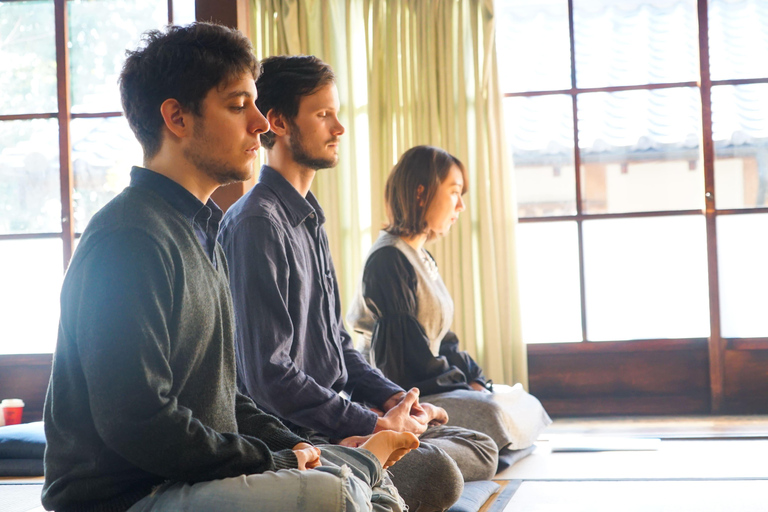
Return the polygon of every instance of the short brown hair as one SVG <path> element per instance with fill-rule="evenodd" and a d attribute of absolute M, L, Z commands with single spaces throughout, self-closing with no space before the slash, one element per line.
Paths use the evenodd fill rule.
<path fill-rule="evenodd" d="M 391 171 L 386 183 L 385 200 L 389 223 L 384 229 L 392 235 L 410 237 L 426 233 L 429 239 L 434 238 L 434 233 L 429 232 L 425 217 L 438 187 L 447 177 L 452 166 L 456 165 L 460 170 L 464 179 L 462 194 L 466 193 L 468 186 L 465 166 L 459 159 L 440 148 L 422 145 L 413 147 L 404 153 Z M 423 187 L 422 196 L 418 194 L 419 185 Z"/>
<path fill-rule="evenodd" d="M 297 116 L 301 99 L 314 93 L 326 85 L 335 82 L 335 76 L 330 66 L 315 56 L 307 55 L 297 56 L 277 56 L 269 57 L 261 61 L 259 74 L 256 84 L 258 96 L 256 102 L 257 108 L 266 116 L 272 109 L 278 114 L 284 115 L 289 122 L 293 121 Z M 265 149 L 271 149 L 274 145 L 276 140 L 274 132 L 270 131 L 260 134 L 261 142 Z"/>

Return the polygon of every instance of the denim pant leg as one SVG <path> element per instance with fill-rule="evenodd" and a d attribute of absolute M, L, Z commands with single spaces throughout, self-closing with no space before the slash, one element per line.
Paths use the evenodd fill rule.
<path fill-rule="evenodd" d="M 375 512 L 402 512 L 406 510 L 406 506 L 393 483 L 387 472 L 383 470 L 379 462 L 372 453 L 364 449 L 355 449 L 337 445 L 320 445 L 321 451 L 321 460 L 324 465 L 342 466 L 347 465 L 358 479 L 368 484 L 371 489 L 370 501 Z"/>
<path fill-rule="evenodd" d="M 295 469 L 241 476 L 192 484 L 180 483 L 170 483 L 162 486 L 130 508 L 128 512 L 157 512 L 174 511 L 197 512 L 242 512 L 247 511 L 270 512 L 302 512 L 306 511 L 329 512 L 353 512 L 370 510 L 371 490 L 368 484 L 353 475 L 350 468 L 337 466 L 329 464 L 317 469 L 302 471 Z"/>

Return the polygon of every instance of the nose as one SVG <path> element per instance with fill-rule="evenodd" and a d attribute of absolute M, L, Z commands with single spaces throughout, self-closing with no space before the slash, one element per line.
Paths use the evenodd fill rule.
<path fill-rule="evenodd" d="M 249 128 L 250 132 L 256 135 L 267 132 L 270 128 L 269 123 L 263 114 L 259 110 L 254 104 L 252 111 L 249 121 Z"/>
<path fill-rule="evenodd" d="M 337 137 L 342 135 L 345 131 L 344 127 L 339 120 L 338 117 L 335 117 L 335 123 L 332 129 L 332 134 Z"/>
<path fill-rule="evenodd" d="M 459 198 L 456 205 L 456 210 L 457 212 L 461 212 L 465 210 L 465 204 L 462 196 L 459 196 Z"/>

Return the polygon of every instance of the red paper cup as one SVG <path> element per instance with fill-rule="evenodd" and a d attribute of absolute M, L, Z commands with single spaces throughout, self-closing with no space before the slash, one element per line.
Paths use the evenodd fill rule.
<path fill-rule="evenodd" d="M 0 405 L 2 406 L 5 425 L 11 425 L 20 424 L 22 420 L 24 402 L 19 399 L 4 399 Z"/>

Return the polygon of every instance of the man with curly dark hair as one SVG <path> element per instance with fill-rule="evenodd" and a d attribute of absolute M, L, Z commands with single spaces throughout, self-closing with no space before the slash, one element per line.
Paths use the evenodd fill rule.
<path fill-rule="evenodd" d="M 131 169 L 131 185 L 94 216 L 82 237 L 62 286 L 59 334 L 44 411 L 46 437 L 44 507 L 60 511 L 276 511 L 402 510 L 402 503 L 383 471 L 419 443 L 415 436 L 386 432 L 357 449 L 338 447 L 319 448 L 288 430 L 278 419 L 259 410 L 250 399 L 237 392 L 234 341 L 234 319 L 225 256 L 216 241 L 222 212 L 209 197 L 218 186 L 250 178 L 261 135 L 270 128 L 255 104 L 257 63 L 248 40 L 239 32 L 216 25 L 201 23 L 146 33 L 144 47 L 129 53 L 119 81 L 126 118 L 144 149 L 144 166 Z"/>

